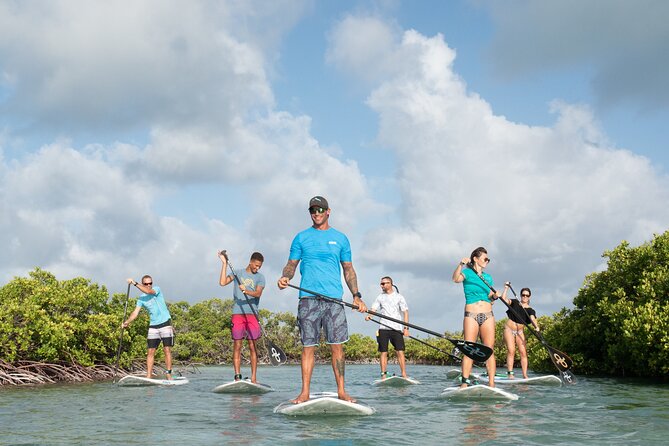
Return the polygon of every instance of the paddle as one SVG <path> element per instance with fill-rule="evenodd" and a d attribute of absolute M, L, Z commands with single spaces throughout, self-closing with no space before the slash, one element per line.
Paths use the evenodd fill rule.
<path fill-rule="evenodd" d="M 122 347 L 122 341 L 124 328 L 122 323 L 121 328 L 119 339 L 119 343 L 116 358 L 115 365 L 114 382 L 115 384 L 118 371 L 118 367 L 120 359 L 120 355 Z M 124 313 L 122 321 L 125 321 L 127 312 L 127 306 L 131 284 L 128 283 L 126 298 L 124 308 Z"/>
<path fill-rule="evenodd" d="M 572 367 L 573 362 L 569 356 L 551 346 L 535 331 L 529 326 L 529 325 L 525 325 L 528 329 L 541 343 L 547 350 L 551 360 L 561 374 L 564 382 L 571 384 L 575 384 L 575 376 L 568 370 Z M 475 272 L 482 282 L 497 296 L 497 291 L 483 278 L 482 274 L 479 273 Z M 524 318 L 503 299 L 500 299 L 508 309 L 514 313 L 519 320 Z M 515 297 L 516 293 L 512 290 Z"/>
<path fill-rule="evenodd" d="M 492 355 L 493 351 L 485 345 L 474 342 L 449 338 L 442 334 L 404 321 L 389 317 L 373 311 L 367 310 L 368 314 L 410 327 L 415 329 L 447 340 L 454 344 L 461 352 L 475 361 L 484 362 Z M 321 299 L 335 303 L 344 305 L 357 310 L 358 306 L 344 301 L 341 299 L 337 299 L 290 284 L 287 285 L 290 287 L 299 290 L 317 297 Z"/>
<path fill-rule="evenodd" d="M 461 362 L 462 360 L 461 358 L 451 353 L 441 349 L 437 347 L 418 338 L 408 335 L 409 338 L 442 353 L 457 361 Z M 385 327 L 399 333 L 403 334 L 401 331 L 397 330 L 386 324 L 385 324 L 379 320 L 374 320 L 370 319 L 370 321 L 376 322 Z M 475 367 L 481 368 L 481 366 L 474 364 Z"/>
<path fill-rule="evenodd" d="M 569 356 L 549 345 L 545 340 L 542 334 L 531 328 L 528 323 L 526 326 L 530 332 L 534 335 L 547 350 L 549 352 L 549 356 L 552 362 L 561 374 L 563 382 L 570 384 L 576 384 L 576 379 L 572 372 L 568 369 L 572 368 L 573 362 Z M 508 282 L 509 288 L 513 294 L 517 299 L 517 295 L 510 282 Z M 530 319 L 529 315 L 525 309 L 521 306 L 528 320 Z M 514 314 L 521 319 L 518 314 L 515 310 Z M 508 308 L 512 308 L 504 301 Z"/>
<path fill-rule="evenodd" d="M 264 329 L 260 323 L 260 319 L 255 309 L 251 304 L 246 293 L 243 292 L 247 303 L 258 321 L 264 341 L 267 342 L 265 346 L 270 354 L 269 353 L 270 361 L 273 366 L 278 366 L 286 362 L 287 358 L 283 350 L 275 344 L 268 338 Z M 238 285 L 242 285 L 240 280 L 232 266 L 227 255 L 226 250 L 222 250 L 221 253 L 225 258 L 234 278 Z M 268 343 L 270 347 L 266 347 Z"/>

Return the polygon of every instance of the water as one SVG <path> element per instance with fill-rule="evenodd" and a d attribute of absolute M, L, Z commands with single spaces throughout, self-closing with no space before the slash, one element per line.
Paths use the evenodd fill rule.
<path fill-rule="evenodd" d="M 379 373 L 378 365 L 348 365 L 346 371 L 348 393 L 377 408 L 377 413 L 371 416 L 294 418 L 272 413 L 274 406 L 299 394 L 300 366 L 260 367 L 259 380 L 274 387 L 276 392 L 258 396 L 213 394 L 210 389 L 231 379 L 234 373 L 230 367 L 205 367 L 200 374 L 189 375 L 190 383 L 179 387 L 120 388 L 110 383 L 76 384 L 23 388 L 0 389 L 0 444 L 91 444 L 156 445 L 258 444 L 339 445 L 377 444 L 388 445 L 495 444 L 646 445 L 667 444 L 669 435 L 669 385 L 627 380 L 580 378 L 577 385 L 566 387 L 516 386 L 508 388 L 521 396 L 518 401 L 506 403 L 476 402 L 449 402 L 440 398 L 438 393 L 451 382 L 445 378 L 445 368 L 434 366 L 410 366 L 409 373 L 423 384 L 405 388 L 378 388 L 370 385 Z M 311 391 L 335 390 L 332 371 L 329 365 L 316 365 Z M 392 365 L 388 371 L 399 373 Z"/>

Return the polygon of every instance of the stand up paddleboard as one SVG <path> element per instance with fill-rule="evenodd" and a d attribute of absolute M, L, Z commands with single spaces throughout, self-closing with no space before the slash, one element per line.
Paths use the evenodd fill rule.
<path fill-rule="evenodd" d="M 513 401 L 519 399 L 518 395 L 497 388 L 493 388 L 486 385 L 479 384 L 466 387 L 465 388 L 453 387 L 446 388 L 441 394 L 441 396 L 451 399 L 466 399 L 489 400 L 506 400 Z"/>
<path fill-rule="evenodd" d="M 148 378 L 141 376 L 127 375 L 120 379 L 117 384 L 119 386 L 129 387 L 150 386 L 177 386 L 186 384 L 190 381 L 185 377 L 176 377 L 172 380 L 162 379 L 156 379 Z"/>
<path fill-rule="evenodd" d="M 495 384 L 506 385 L 520 384 L 533 385 L 538 385 L 561 386 L 562 382 L 560 378 L 554 375 L 544 375 L 540 376 L 536 376 L 527 378 L 521 378 L 519 377 L 510 379 L 506 376 L 495 376 Z M 487 376 L 483 375 L 479 379 L 487 379 Z"/>
<path fill-rule="evenodd" d="M 337 397 L 337 393 L 333 392 L 312 393 L 309 400 L 301 403 L 295 404 L 290 401 L 284 402 L 274 408 L 274 413 L 286 415 L 297 416 L 330 415 L 341 415 L 345 416 L 356 415 L 371 415 L 375 413 L 376 409 L 366 404 L 359 402 L 354 403 L 342 400 Z"/>
<path fill-rule="evenodd" d="M 417 380 L 409 377 L 396 376 L 394 375 L 383 379 L 378 379 L 373 381 L 372 385 L 376 386 L 399 387 L 403 387 L 411 385 L 416 385 L 421 383 Z"/>
<path fill-rule="evenodd" d="M 247 394 L 262 394 L 275 391 L 272 387 L 268 385 L 259 383 L 254 383 L 247 379 L 243 380 L 239 380 L 226 383 L 218 386 L 213 389 L 213 393 Z"/>

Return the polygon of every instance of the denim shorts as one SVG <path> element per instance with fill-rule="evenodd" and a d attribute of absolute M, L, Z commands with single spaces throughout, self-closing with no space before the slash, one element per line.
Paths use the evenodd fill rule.
<path fill-rule="evenodd" d="M 341 344 L 348 341 L 348 328 L 344 305 L 320 299 L 312 298 L 301 298 L 298 305 L 298 320 L 302 343 L 304 347 L 316 346 L 320 344 L 320 339 L 321 327 L 325 335 L 326 344 Z"/>

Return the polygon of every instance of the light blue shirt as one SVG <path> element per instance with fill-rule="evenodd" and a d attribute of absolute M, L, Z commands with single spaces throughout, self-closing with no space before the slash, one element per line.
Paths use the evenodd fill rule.
<path fill-rule="evenodd" d="M 149 294 L 142 294 L 137 301 L 136 307 L 144 307 L 148 311 L 150 318 L 150 325 L 153 326 L 161 324 L 171 319 L 171 316 L 168 309 L 160 289 L 157 285 L 152 288 L 156 293 L 155 295 Z"/>
<path fill-rule="evenodd" d="M 488 296 L 491 290 L 481 279 L 473 269 L 469 268 L 463 268 L 462 273 L 466 279 L 462 282 L 466 301 L 466 304 L 471 304 L 480 301 L 491 302 Z M 492 277 L 483 271 L 482 275 L 485 280 L 490 286 L 494 286 Z"/>
<path fill-rule="evenodd" d="M 251 315 L 258 312 L 259 298 L 248 297 L 248 302 L 243 292 L 239 289 L 239 285 L 235 279 L 234 282 L 234 290 L 233 294 L 234 300 L 234 304 L 232 314 L 244 314 Z M 255 292 L 258 286 L 265 287 L 265 277 L 259 272 L 254 274 L 252 273 L 248 273 L 245 269 L 238 273 L 237 276 L 242 284 L 244 284 L 247 291 Z"/>
<path fill-rule="evenodd" d="M 339 299 L 343 298 L 343 289 L 341 281 L 341 262 L 351 262 L 352 258 L 350 244 L 348 238 L 342 233 L 333 228 L 325 230 L 320 230 L 310 227 L 296 235 L 291 245 L 289 259 L 300 261 L 300 268 L 301 278 L 300 287 L 319 293 L 332 298 Z M 312 297 L 308 294 L 300 291 L 299 297 Z"/>

